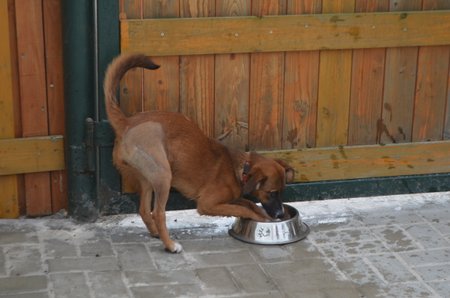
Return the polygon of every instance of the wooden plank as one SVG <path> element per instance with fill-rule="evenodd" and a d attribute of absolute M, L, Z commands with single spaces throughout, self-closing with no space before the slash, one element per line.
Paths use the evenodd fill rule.
<path fill-rule="evenodd" d="M 65 168 L 64 157 L 64 144 L 62 136 L 56 135 L 52 136 L 22 138 L 0 139 L 0 176 L 7 175 L 26 173 L 44 172 L 62 170 Z"/>
<path fill-rule="evenodd" d="M 408 48 L 395 48 L 387 49 L 386 56 L 385 81 L 383 96 L 383 104 L 382 121 L 378 121 L 378 138 L 379 142 L 384 144 L 391 143 L 410 142 L 412 135 L 412 127 L 414 103 L 414 92 L 416 79 L 418 47 L 410 47 Z M 422 0 L 399 0 L 389 6 L 391 10 L 417 10 L 421 9 Z"/>
<path fill-rule="evenodd" d="M 450 11 L 427 11 L 425 12 L 413 12 L 330 14 L 254 17 L 256 16 L 216 18 L 125 20 L 121 20 L 121 39 L 123 52 L 142 52 L 153 56 L 164 55 L 186 55 L 203 54 L 269 52 L 306 50 L 339 49 L 374 48 L 440 45 L 450 44 Z"/>
<path fill-rule="evenodd" d="M 133 115 L 143 110 L 143 76 L 144 70 L 140 68 L 136 68 L 128 71 L 121 80 L 120 85 L 120 106 L 126 115 Z M 142 19 L 143 15 L 143 4 L 141 0 L 121 0 L 120 7 L 121 11 L 120 15 L 121 19 Z M 129 181 L 126 176 L 122 176 L 122 192 L 127 193 L 133 193 L 137 191 L 133 183 Z"/>
<path fill-rule="evenodd" d="M 152 58 L 155 63 L 161 66 L 157 71 L 144 70 L 143 101 L 143 106 L 144 110 L 160 110 L 178 112 L 180 109 L 180 83 L 179 56 L 171 56 L 169 57 L 154 57 Z M 143 5 L 143 18 L 159 18 L 164 17 L 169 18 L 179 17 L 179 2 L 171 0 L 156 1 L 148 0 L 144 0 Z"/>
<path fill-rule="evenodd" d="M 120 105 L 123 112 L 128 116 L 133 115 L 143 110 L 142 96 L 143 88 L 143 69 L 139 68 L 135 68 L 127 72 L 122 79 L 120 85 Z M 121 18 L 134 19 L 142 19 L 142 1 L 130 0 L 122 0 L 121 7 L 122 10 L 120 14 Z"/>
<path fill-rule="evenodd" d="M 27 1 L 16 1 L 16 10 L 17 42 L 19 54 L 19 69 L 22 123 L 22 134 L 24 137 L 48 135 L 48 111 L 46 93 L 45 58 L 43 25 L 42 4 L 42 0 L 31 0 Z M 27 215 L 36 216 L 41 215 L 50 214 L 52 210 L 51 205 L 51 200 L 50 177 L 49 173 L 35 173 L 25 175 L 25 187 L 26 209 Z"/>
<path fill-rule="evenodd" d="M 287 161 L 295 169 L 298 174 L 295 178 L 295 182 L 302 182 L 336 180 L 412 175 L 425 174 L 446 173 L 450 172 L 450 141 L 442 141 L 440 142 L 409 143 L 401 144 L 353 146 L 349 147 L 343 146 L 328 148 L 320 148 L 266 152 L 261 152 L 267 156 L 275 158 L 280 158 Z"/>
<path fill-rule="evenodd" d="M 242 150 L 248 150 L 248 123 L 250 76 L 250 56 L 247 54 L 222 54 L 215 57 L 215 126 L 215 137 L 220 139 L 223 144 Z M 251 1 L 243 0 L 225 0 L 216 4 L 216 16 L 243 16 L 251 14 L 250 8 Z"/>
<path fill-rule="evenodd" d="M 208 137 L 214 137 L 214 56 L 199 55 L 197 56 L 185 56 L 181 57 L 180 82 L 180 108 L 181 112 L 195 121 Z M 204 0 L 193 0 L 189 1 L 182 1 L 180 8 L 180 17 L 189 18 L 201 19 L 205 17 L 213 16 L 215 11 L 215 2 Z"/>
<path fill-rule="evenodd" d="M 383 95 L 385 57 L 386 49 L 359 49 L 353 51 L 351 94 L 350 104 L 348 138 L 347 145 L 377 144 L 377 124 L 381 119 Z M 389 0 L 357 0 L 355 8 L 355 12 L 374 12 L 387 11 L 389 8 Z"/>
<path fill-rule="evenodd" d="M 284 106 L 282 148 L 289 149 L 311 147 L 315 147 L 316 133 L 317 109 L 318 83 L 319 61 L 319 51 L 302 51 L 300 52 L 286 52 L 285 57 Z M 316 14 L 322 12 L 321 0 L 313 0 L 301 1 L 289 0 L 287 6 L 287 14 Z"/>
<path fill-rule="evenodd" d="M 350 93 L 352 55 L 351 50 L 339 50 L 335 51 L 321 51 L 320 57 L 318 104 L 316 146 L 320 147 L 347 144 L 348 134 L 348 125 Z M 327 0 L 322 2 L 322 10 L 324 13 L 335 12 L 349 12 L 354 10 L 354 0 L 341 0 L 339 1 Z"/>
<path fill-rule="evenodd" d="M 0 124 L 0 141 L 5 138 L 13 138 L 15 134 L 14 92 L 12 56 L 11 49 L 11 43 L 13 40 L 13 31 L 11 24 L 8 4 L 8 0 L 0 0 L 0 32 L 3 32 L 0 36 Z M 0 176 L 0 192 L 2 195 L 0 202 L 0 218 L 15 218 L 19 216 L 19 202 L 18 179 L 14 174 L 7 176 Z M 0 162 L 4 159 L 1 157 Z"/>
<path fill-rule="evenodd" d="M 64 87 L 63 72 L 63 54 L 62 47 L 63 43 L 62 38 L 61 4 L 61 0 L 43 0 L 43 7 L 45 46 L 46 69 L 47 83 L 47 92 L 49 131 L 50 135 L 65 135 Z M 62 209 L 67 209 L 68 205 L 67 192 L 67 179 L 65 171 L 56 171 L 51 173 L 51 188 L 52 212 L 55 213 Z"/>
<path fill-rule="evenodd" d="M 434 46 L 432 47 L 423 47 L 419 48 L 414 108 L 412 139 L 414 141 L 442 140 L 443 136 L 445 115 L 445 111 L 447 103 L 447 88 L 449 68 L 450 50 L 450 46 Z M 426 10 L 437 9 L 450 9 L 450 1 L 428 0 L 423 0 L 422 9 Z"/>
<path fill-rule="evenodd" d="M 249 150 L 281 149 L 282 128 L 284 65 L 284 53 L 253 53 L 250 57 L 250 67 L 251 71 L 250 86 L 249 117 Z M 286 8 L 285 1 L 271 0 L 273 1 L 261 1 L 253 2 L 252 9 L 252 14 L 258 17 L 265 15 L 280 15 L 286 13 Z"/>

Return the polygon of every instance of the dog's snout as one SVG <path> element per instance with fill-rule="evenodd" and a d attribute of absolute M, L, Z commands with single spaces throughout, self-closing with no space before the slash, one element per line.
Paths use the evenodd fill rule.
<path fill-rule="evenodd" d="M 277 210 L 274 215 L 274 218 L 279 219 L 285 218 L 284 217 L 284 210 Z"/>

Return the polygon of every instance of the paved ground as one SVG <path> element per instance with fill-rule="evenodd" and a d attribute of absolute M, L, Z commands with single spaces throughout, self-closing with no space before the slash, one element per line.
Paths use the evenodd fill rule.
<path fill-rule="evenodd" d="M 299 210 L 304 222 L 310 225 L 311 233 L 304 241 L 282 246 L 262 246 L 243 243 L 228 236 L 227 231 L 233 219 L 200 217 L 194 211 L 170 212 L 167 219 L 172 233 L 183 245 L 185 251 L 177 256 L 164 252 L 158 239 L 150 239 L 140 219 L 135 216 L 118 216 L 106 217 L 93 224 L 78 224 L 67 218 L 52 218 L 0 221 L 0 297 L 108 297 L 229 297 L 450 297 L 450 193 L 411 195 L 297 203 L 293 204 Z"/>

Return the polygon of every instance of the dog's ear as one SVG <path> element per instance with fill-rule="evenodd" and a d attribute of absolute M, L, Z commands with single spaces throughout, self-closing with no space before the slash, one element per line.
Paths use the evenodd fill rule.
<path fill-rule="evenodd" d="M 286 182 L 289 183 L 293 181 L 294 179 L 295 172 L 293 168 L 290 166 L 284 161 L 279 159 L 275 159 L 275 161 L 279 163 L 285 170 L 285 174 Z"/>
<path fill-rule="evenodd" d="M 248 195 L 252 193 L 254 191 L 260 188 L 262 183 L 268 178 L 264 176 L 260 170 L 256 169 L 252 169 L 248 175 L 248 179 L 246 183 L 244 184 L 243 189 L 243 196 Z"/>

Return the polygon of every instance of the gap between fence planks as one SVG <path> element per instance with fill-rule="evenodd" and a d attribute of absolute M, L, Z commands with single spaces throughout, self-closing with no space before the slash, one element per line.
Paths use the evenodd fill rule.
<path fill-rule="evenodd" d="M 400 47 L 417 46 L 445 45 L 450 44 L 450 10 L 442 11 L 355 13 L 333 13 L 314 15 L 302 15 L 225 17 L 128 20 L 121 20 L 122 52 L 142 52 L 154 56 L 235 53 L 268 52 L 310 50 Z"/>

